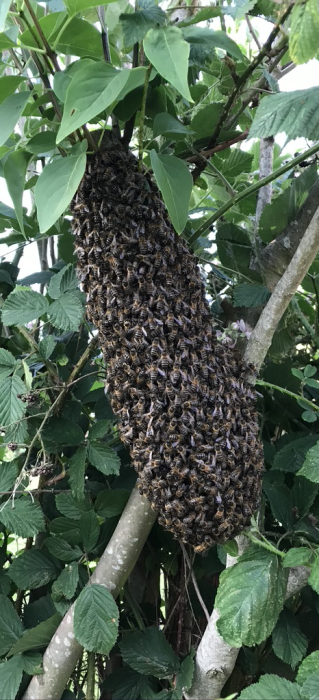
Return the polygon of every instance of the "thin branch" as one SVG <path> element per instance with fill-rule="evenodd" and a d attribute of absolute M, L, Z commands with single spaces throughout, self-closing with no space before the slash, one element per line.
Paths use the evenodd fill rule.
<path fill-rule="evenodd" d="M 107 63 L 111 63 L 111 57 L 109 44 L 108 37 L 108 32 L 107 27 L 105 21 L 105 7 L 104 5 L 97 8 L 98 15 L 101 27 L 101 36 L 103 52 L 104 58 Z"/>
<path fill-rule="evenodd" d="M 250 33 L 256 44 L 259 51 L 261 51 L 262 47 L 252 25 L 250 18 L 248 14 L 245 14 L 245 19 Z"/>

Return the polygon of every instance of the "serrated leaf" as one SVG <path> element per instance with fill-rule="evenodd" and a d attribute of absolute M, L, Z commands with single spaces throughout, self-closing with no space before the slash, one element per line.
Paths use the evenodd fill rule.
<path fill-rule="evenodd" d="M 118 475 L 120 467 L 120 459 L 113 449 L 108 447 L 100 441 L 95 440 L 90 442 L 88 448 L 88 458 L 91 464 L 104 474 L 109 475 L 114 474 Z"/>
<path fill-rule="evenodd" d="M 172 223 L 176 231 L 180 234 L 184 229 L 187 221 L 188 215 L 190 197 L 192 189 L 192 178 L 187 166 L 183 161 L 173 156 L 158 155 L 153 149 L 150 154 L 151 163 L 157 184 L 161 192 Z"/>
<path fill-rule="evenodd" d="M 3 427 L 8 426 L 20 420 L 25 414 L 27 404 L 18 397 L 26 393 L 26 389 L 25 385 L 17 375 L 12 375 L 14 376 L 4 378 L 2 381 L 0 376 L 0 422 Z"/>
<path fill-rule="evenodd" d="M 164 635 L 162 631 L 154 627 L 148 627 L 147 629 L 126 635 L 119 645 L 122 653 L 123 660 L 136 671 L 145 675 L 152 675 L 160 679 L 171 678 L 180 669 L 180 662 Z"/>
<path fill-rule="evenodd" d="M 260 678 L 259 682 L 251 685 L 243 690 L 238 697 L 237 700 L 302 700 L 300 688 L 297 684 L 275 675 L 266 674 Z"/>
<path fill-rule="evenodd" d="M 35 675 L 39 675 L 43 673 L 42 662 L 42 654 L 35 652 L 24 652 L 21 657 L 21 664 L 23 665 L 23 669 L 27 674 L 32 676 Z"/>
<path fill-rule="evenodd" d="M 225 641 L 232 646 L 237 647 L 244 645 L 251 646 L 259 643 L 267 638 L 275 626 L 284 602 L 287 580 L 287 571 L 282 569 L 277 556 L 256 546 L 252 546 L 247 549 L 234 566 L 222 572 L 215 604 L 221 614 L 217 624 L 220 633 Z"/>
<path fill-rule="evenodd" d="M 319 676 L 319 670 L 317 673 L 311 674 L 302 686 L 301 691 L 303 697 L 309 698 L 309 700 L 318 700 Z"/>
<path fill-rule="evenodd" d="M 309 435 L 304 437 L 293 440 L 278 451 L 275 456 L 272 469 L 276 470 L 295 473 L 301 469 L 305 461 L 307 453 L 317 442 L 319 447 L 318 435 Z"/>
<path fill-rule="evenodd" d="M 57 344 L 52 335 L 47 335 L 49 336 L 46 336 L 40 341 L 39 346 L 39 351 L 40 357 L 41 357 L 45 360 L 49 359 L 51 356 Z"/>
<path fill-rule="evenodd" d="M 265 287 L 261 285 L 255 284 L 241 284 L 236 286 L 234 290 L 234 307 L 255 307 L 260 305 L 264 305 L 268 300 L 270 296 L 269 290 Z"/>
<path fill-rule="evenodd" d="M 300 665 L 296 679 L 296 682 L 302 686 L 313 673 L 319 673 L 319 651 L 315 651 L 307 656 Z"/>
<path fill-rule="evenodd" d="M 87 446 L 81 446 L 69 460 L 69 481 L 72 493 L 75 499 L 81 500 L 84 496 L 84 481 L 85 469 L 87 453 Z"/>
<path fill-rule="evenodd" d="M 312 482 L 303 477 L 295 476 L 292 490 L 292 494 L 293 508 L 296 508 L 298 517 L 300 519 L 307 515 L 316 497 L 318 492 L 319 486 L 315 486 Z"/>
<path fill-rule="evenodd" d="M 17 695 L 22 678 L 23 670 L 23 664 L 20 657 L 15 657 L 0 664 L 0 684 L 2 697 L 6 700 L 15 700 Z"/>
<path fill-rule="evenodd" d="M 318 5 L 317 0 L 309 0 L 304 4 L 299 3 L 294 6 L 292 12 L 289 39 L 289 51 L 292 61 L 297 64 L 305 63 L 318 55 L 318 44 L 319 22 Z"/>
<path fill-rule="evenodd" d="M 315 483 L 319 483 L 319 440 L 315 445 L 308 450 L 305 460 L 302 467 L 298 472 L 298 475 L 303 476 L 311 481 Z"/>
<path fill-rule="evenodd" d="M 15 358 L 12 354 L 12 353 L 1 347 L 0 352 L 0 375 L 5 376 L 9 376 L 12 372 L 17 362 Z"/>
<path fill-rule="evenodd" d="M 74 632 L 78 641 L 86 650 L 108 655 L 115 643 L 118 635 L 118 624 L 119 614 L 117 606 L 111 594 L 103 585 L 92 584 L 84 588 L 75 603 L 74 616 Z"/>
<path fill-rule="evenodd" d="M 147 31 L 153 27 L 163 25 L 165 22 L 166 16 L 164 11 L 155 4 L 154 0 L 141 0 L 138 4 L 139 9 L 133 13 L 122 13 L 119 18 L 122 26 L 125 46 L 131 46 L 136 43 L 140 43 L 146 35 Z"/>
<path fill-rule="evenodd" d="M 83 545 L 85 552 L 89 552 L 93 550 L 99 538 L 100 528 L 99 524 L 98 519 L 94 511 L 90 511 L 83 514 L 80 521 L 80 528 Z"/>
<path fill-rule="evenodd" d="M 54 615 L 24 633 L 22 637 L 18 640 L 10 650 L 10 656 L 14 656 L 23 652 L 47 646 L 61 621 L 61 616 L 59 613 L 55 613 Z"/>
<path fill-rule="evenodd" d="M 17 477 L 18 473 L 18 468 L 16 462 L 2 462 L 0 465 L 0 491 L 2 492 L 11 491 Z"/>
<path fill-rule="evenodd" d="M 308 565 L 312 556 L 312 553 L 310 549 L 306 547 L 300 547 L 296 548 L 291 548 L 284 556 L 282 561 L 282 565 L 284 568 L 289 567 L 294 567 L 302 565 Z"/>
<path fill-rule="evenodd" d="M 11 602 L 6 596 L 1 594 L 0 597 L 0 655 L 3 657 L 12 646 L 21 636 L 23 632 L 23 626 L 20 619 Z"/>
<path fill-rule="evenodd" d="M 79 578 L 79 568 L 77 563 L 73 563 L 71 564 L 67 564 L 57 579 L 53 584 L 52 589 L 52 593 L 59 596 L 62 595 L 68 600 L 74 596 L 78 584 Z"/>
<path fill-rule="evenodd" d="M 17 286 L 14 291 L 9 294 L 2 308 L 2 320 L 5 325 L 14 325 L 25 324 L 39 318 L 47 312 L 49 306 L 48 301 L 43 295 L 30 289 Z"/>
<path fill-rule="evenodd" d="M 31 537 L 45 530 L 45 525 L 44 516 L 40 504 L 36 501 L 32 502 L 30 498 L 21 496 L 23 497 L 15 498 L 14 501 L 10 499 L 0 506 L 0 520 L 8 530 L 20 537 Z"/>
<path fill-rule="evenodd" d="M 0 105 L 0 121 L 1 125 L 0 146 L 3 146 L 13 131 L 16 124 L 22 113 L 27 102 L 30 97 L 30 92 L 18 92 L 6 98 Z"/>
<path fill-rule="evenodd" d="M 59 329 L 70 331 L 77 331 L 83 318 L 83 307 L 78 297 L 73 293 L 68 292 L 63 294 L 51 304 L 48 310 L 48 317 L 52 324 Z"/>
<path fill-rule="evenodd" d="M 86 163 L 86 154 L 83 152 L 79 154 L 71 155 L 65 158 L 58 158 L 45 166 L 38 179 L 34 190 L 38 219 L 41 233 L 46 232 L 57 220 L 63 213 L 69 204 L 79 185 L 85 171 Z"/>
<path fill-rule="evenodd" d="M 249 133 L 249 137 L 268 137 L 284 131 L 289 138 L 293 139 L 299 136 L 312 140 L 316 140 L 319 135 L 319 118 L 318 114 L 319 100 L 319 87 L 313 87 L 308 89 L 284 93 L 283 92 L 268 96 L 263 98 L 258 108 L 251 128 Z"/>
<path fill-rule="evenodd" d="M 292 529 L 293 523 L 293 515 L 292 510 L 293 506 L 292 499 L 292 491 L 284 484 L 274 484 L 264 481 L 263 488 L 268 500 L 274 517 L 279 523 L 284 525 L 288 530 Z"/>
<path fill-rule="evenodd" d="M 175 680 L 175 689 L 178 697 L 183 697 L 184 693 L 191 688 L 194 671 L 194 662 L 195 650 L 193 649 L 191 653 L 181 662 L 180 670 L 177 672 Z"/>
<path fill-rule="evenodd" d="M 48 288 L 48 292 L 49 296 L 53 299 L 58 299 L 63 293 L 67 292 L 71 292 L 78 288 L 79 282 L 74 266 L 75 265 L 69 264 L 63 268 L 56 274 L 51 277 L 50 283 Z"/>
<path fill-rule="evenodd" d="M 22 233 L 25 234 L 24 229 L 24 222 L 23 205 L 22 201 L 24 192 L 25 183 L 27 168 L 31 157 L 30 153 L 21 150 L 17 150 L 9 154 L 4 164 L 4 175 L 9 193 L 13 203 L 17 219 Z"/>
<path fill-rule="evenodd" d="M 319 593 L 319 557 L 317 556 L 316 556 L 311 566 L 311 571 L 310 576 L 308 580 L 308 584 L 314 589 L 316 593 Z"/>
<path fill-rule="evenodd" d="M 176 27 L 169 26 L 161 29 L 150 29 L 145 36 L 143 43 L 145 53 L 150 62 L 161 75 L 176 88 L 183 97 L 190 102 L 193 101 L 189 90 L 187 78 L 188 68 L 189 47 L 188 43 L 184 41 L 182 31 Z"/>
<path fill-rule="evenodd" d="M 227 555 L 231 556 L 232 557 L 237 557 L 238 555 L 238 546 L 236 540 L 231 540 L 222 545 L 222 546 Z"/>
<path fill-rule="evenodd" d="M 55 535 L 59 536 L 64 539 L 72 545 L 80 544 L 81 538 L 80 527 L 78 522 L 68 517 L 59 517 L 51 521 L 49 525 L 50 532 Z"/>
<path fill-rule="evenodd" d="M 18 588 L 23 590 L 39 588 L 55 578 L 58 573 L 58 568 L 51 558 L 39 550 L 31 549 L 24 552 L 14 559 L 8 570 L 8 574 Z"/>
<path fill-rule="evenodd" d="M 99 492 L 95 502 L 95 509 L 99 517 L 106 518 L 113 517 L 121 514 L 125 507 L 129 497 L 129 492 L 125 490 L 119 489 L 113 489 L 115 490 L 108 489 Z"/>
<path fill-rule="evenodd" d="M 69 563 L 80 559 L 83 555 L 82 551 L 76 544 L 73 548 L 67 541 L 55 536 L 46 538 L 45 545 L 51 554 L 58 559 L 62 560 L 61 561 Z"/>
<path fill-rule="evenodd" d="M 243 59 L 243 55 L 236 43 L 224 32 L 220 30 L 214 30 L 202 27 L 193 27 L 191 26 L 183 29 L 183 35 L 187 42 L 194 44 L 199 44 L 203 46 L 207 46 L 209 48 L 221 48 L 231 55 L 239 60 Z"/>
<path fill-rule="evenodd" d="M 295 615 L 291 611 L 286 608 L 284 608 L 281 613 L 275 628 L 272 633 L 272 646 L 276 656 L 289 665 L 294 669 L 300 662 L 307 651 L 308 641 L 304 634 L 301 631 Z"/>
<path fill-rule="evenodd" d="M 77 500 L 69 494 L 65 494 L 61 493 L 56 495 L 56 506 L 59 511 L 67 518 L 74 520 L 80 520 L 83 513 L 89 511 L 91 507 L 88 500 Z"/>

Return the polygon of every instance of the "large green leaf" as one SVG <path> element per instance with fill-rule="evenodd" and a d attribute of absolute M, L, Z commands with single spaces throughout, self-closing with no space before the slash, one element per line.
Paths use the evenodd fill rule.
<path fill-rule="evenodd" d="M 134 671 L 128 667 L 125 667 L 125 673 L 123 673 L 123 668 L 118 669 L 106 677 L 102 687 L 103 689 L 112 693 L 113 700 L 135 700 L 140 697 L 145 699 L 153 697 L 153 690 L 151 686 L 152 681 Z"/>
<path fill-rule="evenodd" d="M 274 629 L 272 635 L 272 643 L 273 649 L 277 657 L 281 659 L 285 663 L 289 664 L 293 669 L 298 665 L 307 651 L 308 641 L 304 634 L 301 631 L 295 615 L 291 611 L 286 608 L 284 608 L 281 613 L 275 628 Z"/>
<path fill-rule="evenodd" d="M 27 168 L 31 157 L 29 153 L 21 150 L 17 150 L 9 154 L 4 165 L 4 174 L 8 190 L 12 200 L 19 225 L 22 232 L 24 235 L 24 223 L 22 199 L 24 192 Z"/>
<path fill-rule="evenodd" d="M 120 460 L 118 456 L 114 450 L 98 440 L 95 440 L 89 443 L 88 452 L 88 458 L 91 464 L 94 466 L 105 475 L 118 474 L 120 467 Z"/>
<path fill-rule="evenodd" d="M 100 529 L 99 522 L 96 514 L 92 511 L 87 511 L 89 512 L 83 514 L 80 521 L 80 528 L 83 545 L 85 552 L 91 552 L 94 548 L 97 542 L 99 537 Z"/>
<path fill-rule="evenodd" d="M 76 446 L 82 443 L 84 439 L 84 434 L 80 426 L 76 423 L 68 418 L 64 418 L 52 417 L 47 423 L 43 431 L 43 435 L 42 435 L 45 444 L 47 443 L 50 449 L 52 445 L 52 451 L 56 451 L 57 445 L 65 445 Z"/>
<path fill-rule="evenodd" d="M 312 674 L 319 672 L 319 650 L 312 653 L 305 658 L 298 669 L 298 673 L 296 679 L 297 683 L 303 685 Z"/>
<path fill-rule="evenodd" d="M 153 675 L 160 679 L 171 678 L 180 669 L 180 662 L 164 635 L 162 631 L 154 627 L 150 627 L 142 631 L 134 632 L 125 636 L 120 645 L 123 660 L 136 671 L 145 675 Z"/>
<path fill-rule="evenodd" d="M 1 125 L 0 142 L 1 147 L 7 140 L 11 134 L 18 120 L 22 113 L 27 102 L 30 97 L 30 92 L 19 92 L 9 96 L 0 105 L 0 121 Z"/>
<path fill-rule="evenodd" d="M 53 225 L 66 209 L 75 193 L 84 174 L 86 163 L 86 155 L 83 151 L 82 153 L 69 156 L 65 158 L 58 158 L 45 166 L 35 186 L 35 197 L 37 208 L 38 219 L 41 233 L 45 232 Z"/>
<path fill-rule="evenodd" d="M 55 537 L 46 537 L 45 544 L 50 553 L 55 557 L 66 563 L 70 563 L 76 560 L 79 560 L 83 554 L 82 550 L 76 545 L 73 547 L 66 541 L 58 537 L 54 536 Z"/>
<path fill-rule="evenodd" d="M 297 548 L 292 548 L 287 552 L 283 558 L 282 563 L 283 567 L 294 567 L 302 565 L 308 565 L 310 560 L 312 556 L 312 551 L 307 547 L 299 547 Z"/>
<path fill-rule="evenodd" d="M 198 44 L 212 48 L 223 48 L 227 53 L 240 60 L 244 57 L 236 43 L 223 31 L 219 30 L 214 30 L 203 27 L 193 27 L 191 26 L 183 29 L 183 35 L 187 42 L 194 44 Z"/>
<path fill-rule="evenodd" d="M 157 184 L 161 192 L 171 220 L 174 227 L 179 234 L 184 230 L 187 221 L 188 215 L 190 197 L 192 189 L 192 178 L 187 166 L 184 162 L 174 156 L 158 155 L 154 149 L 150 154 L 151 162 Z"/>
<path fill-rule="evenodd" d="M 0 102 L 2 102 L 9 96 L 15 92 L 18 87 L 25 79 L 23 76 L 14 75 L 5 76 L 0 78 Z"/>
<path fill-rule="evenodd" d="M 24 551 L 19 557 L 14 558 L 8 570 L 8 574 L 18 588 L 25 590 L 38 588 L 46 584 L 57 576 L 58 570 L 56 565 L 51 558 L 39 550 L 32 549 Z"/>
<path fill-rule="evenodd" d="M 261 285 L 253 284 L 241 284 L 236 286 L 234 290 L 234 307 L 255 307 L 260 305 L 264 305 L 268 300 L 270 296 L 269 290 L 265 287 Z"/>
<path fill-rule="evenodd" d="M 85 66 L 75 74 L 67 90 L 66 98 L 61 125 L 57 137 L 57 144 L 67 136 L 85 123 L 88 122 L 107 108 L 116 100 L 125 86 L 129 78 L 130 73 L 128 69 L 118 70 L 102 61 L 101 62 L 92 64 Z"/>
<path fill-rule="evenodd" d="M 60 493 L 56 497 L 56 506 L 59 511 L 67 518 L 74 520 L 80 520 L 82 514 L 90 509 L 90 504 L 88 500 L 77 500 L 69 494 Z"/>
<path fill-rule="evenodd" d="M 156 26 L 162 26 L 165 22 L 166 16 L 164 11 L 156 4 L 154 0 L 139 0 L 138 5 L 139 9 L 133 13 L 125 13 L 120 15 L 120 19 L 122 26 L 125 44 L 127 46 L 131 46 L 136 43 L 140 43 L 149 29 Z"/>
<path fill-rule="evenodd" d="M 69 481 L 71 488 L 72 494 L 75 499 L 81 500 L 84 496 L 84 481 L 85 469 L 87 454 L 87 447 L 81 445 L 69 461 Z"/>
<path fill-rule="evenodd" d="M 45 525 L 44 516 L 40 504 L 36 501 L 31 501 L 30 497 L 20 497 L 13 500 L 8 500 L 3 504 L 1 505 L 0 514 L 0 520 L 8 530 L 20 537 L 32 537 L 41 531 L 45 531 Z"/>
<path fill-rule="evenodd" d="M 217 624 L 219 632 L 226 642 L 232 646 L 237 647 L 244 645 L 250 646 L 258 644 L 266 639 L 272 631 L 277 621 L 284 602 L 287 580 L 287 570 L 282 569 L 277 556 L 256 546 L 251 546 L 244 553 L 233 567 L 222 572 L 215 604 L 221 614 Z"/>
<path fill-rule="evenodd" d="M 45 314 L 47 311 L 49 306 L 48 301 L 43 295 L 28 288 L 18 286 L 8 295 L 2 308 L 2 320 L 5 325 L 15 325 L 24 324 L 34 320 Z"/>
<path fill-rule="evenodd" d="M 15 657 L 0 664 L 0 685 L 2 698 L 6 700 L 16 700 L 17 695 L 22 678 L 23 670 L 23 660 L 19 657 Z"/>
<path fill-rule="evenodd" d="M 10 655 L 16 655 L 28 651 L 32 649 L 36 649 L 47 646 L 55 632 L 61 620 L 61 615 L 58 613 L 55 614 L 24 633 L 22 637 L 18 640 L 10 650 Z"/>
<path fill-rule="evenodd" d="M 318 45 L 319 23 L 318 3 L 317 0 L 308 0 L 308 3 L 299 3 L 295 5 L 292 12 L 289 39 L 289 51 L 292 61 L 297 64 L 305 63 L 318 55 Z"/>
<path fill-rule="evenodd" d="M 6 596 L 1 594 L 0 597 L 0 655 L 3 656 L 21 636 L 23 632 L 23 626 L 21 621 L 10 600 Z"/>
<path fill-rule="evenodd" d="M 263 484 L 263 490 L 267 497 L 274 517 L 279 523 L 283 524 L 289 531 L 293 526 L 293 515 L 292 511 L 293 507 L 291 490 L 284 484 L 276 484 L 270 483 L 265 480 Z"/>
<path fill-rule="evenodd" d="M 301 692 L 303 697 L 308 698 L 311 700 L 318 700 L 319 677 L 319 670 L 317 673 L 311 674 L 302 686 Z"/>
<path fill-rule="evenodd" d="M 143 42 L 145 54 L 151 63 L 162 76 L 175 87 L 182 96 L 191 103 L 192 99 L 189 89 L 187 79 L 188 69 L 189 45 L 183 38 L 182 31 L 176 27 L 169 26 L 161 29 L 150 29 L 146 35 Z"/>
<path fill-rule="evenodd" d="M 238 700 L 302 700 L 300 689 L 298 685 L 278 676 L 268 674 L 263 676 L 262 676 L 258 683 L 256 683 L 243 690 L 238 697 Z"/>
<path fill-rule="evenodd" d="M 66 599 L 70 599 L 74 596 L 77 586 L 79 579 L 79 568 L 77 562 L 71 564 L 67 564 L 56 581 L 53 583 L 52 590 L 53 594 L 58 596 L 63 595 Z"/>
<path fill-rule="evenodd" d="M 26 393 L 26 386 L 17 375 L 13 375 L 13 376 L 2 379 L 2 381 L 0 376 L 0 423 L 2 427 L 9 426 L 19 421 L 24 416 L 26 409 L 26 403 L 22 401 L 19 397 Z"/>
<path fill-rule="evenodd" d="M 81 540 L 81 536 L 79 524 L 80 523 L 68 517 L 59 517 L 52 520 L 49 525 L 50 532 L 64 539 L 72 545 L 79 544 Z"/>
<path fill-rule="evenodd" d="M 51 277 L 49 286 L 48 291 L 49 296 L 53 299 L 58 299 L 63 293 L 67 292 L 71 292 L 78 288 L 79 280 L 76 274 L 75 268 L 73 264 L 69 264 L 64 267 L 56 274 Z"/>
<path fill-rule="evenodd" d="M 68 331 L 77 331 L 81 322 L 83 319 L 83 307 L 81 302 L 77 295 L 73 293 L 67 292 L 63 294 L 51 304 L 48 310 L 48 317 L 51 322 L 56 328 Z"/>
<path fill-rule="evenodd" d="M 118 635 L 118 626 L 119 612 L 116 604 L 111 594 L 103 585 L 91 584 L 86 587 L 81 593 L 75 604 L 74 617 L 74 632 L 78 641 L 86 650 L 108 655 L 115 643 Z"/>
<path fill-rule="evenodd" d="M 273 468 L 275 470 L 291 472 L 295 473 L 300 471 L 305 462 L 308 451 L 317 444 L 319 450 L 319 444 L 318 435 L 309 435 L 294 440 L 280 449 L 276 454 L 274 459 Z"/>
<path fill-rule="evenodd" d="M 315 445 L 308 450 L 305 460 L 302 467 L 297 474 L 303 476 L 312 482 L 319 483 L 319 440 Z"/>
<path fill-rule="evenodd" d="M 192 130 L 177 119 L 167 112 L 163 112 L 156 115 L 153 123 L 153 134 L 154 138 L 159 135 L 163 135 L 167 138 L 171 138 L 175 140 L 180 139 L 186 139 L 184 138 L 193 134 Z"/>
<path fill-rule="evenodd" d="M 301 136 L 315 141 L 319 136 L 319 87 L 313 87 L 303 90 L 299 90 L 291 92 L 274 94 L 263 98 L 257 110 L 249 135 L 251 137 L 269 137 L 283 131 L 292 139 Z"/>
<path fill-rule="evenodd" d="M 0 30 L 1 32 L 5 29 L 6 21 L 7 14 L 9 10 L 11 2 L 11 0 L 2 0 L 0 8 Z"/>

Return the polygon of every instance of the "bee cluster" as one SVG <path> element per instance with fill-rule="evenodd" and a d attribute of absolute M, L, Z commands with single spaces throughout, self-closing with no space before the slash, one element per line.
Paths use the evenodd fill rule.
<path fill-rule="evenodd" d="M 102 150 L 89 157 L 86 171 L 72 204 L 79 277 L 87 297 L 87 316 L 97 327 L 107 369 L 107 387 L 114 412 L 119 416 L 121 438 L 129 447 L 138 478 L 138 487 L 159 514 L 159 522 L 179 539 L 190 544 L 199 552 L 235 536 L 246 526 L 258 505 L 263 462 L 258 430 L 254 391 L 244 382 L 245 366 L 233 351 L 217 343 L 196 258 L 173 229 L 156 186 L 148 173 L 140 172 L 136 158 L 109 132 Z"/>

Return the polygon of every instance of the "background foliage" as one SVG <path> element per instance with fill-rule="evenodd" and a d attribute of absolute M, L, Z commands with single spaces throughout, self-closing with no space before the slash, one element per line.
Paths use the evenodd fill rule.
<path fill-rule="evenodd" d="M 63 700 L 90 698 L 134 700 L 155 698 L 178 700 L 191 687 L 195 650 L 215 603 L 221 611 L 217 629 L 230 645 L 241 648 L 236 667 L 223 693 L 239 692 L 240 699 L 313 700 L 319 686 L 319 529 L 318 341 L 319 260 L 313 263 L 277 329 L 259 383 L 260 428 L 266 452 L 262 510 L 247 534 L 252 543 L 233 568 L 225 570 L 226 554 L 237 555 L 236 542 L 212 548 L 206 557 L 192 558 L 156 523 L 133 572 L 116 601 L 101 584 L 85 587 L 118 522 L 136 480 L 128 454 L 119 441 L 116 422 L 104 390 L 105 372 L 94 329 L 84 320 L 85 302 L 76 273 L 68 206 L 82 178 L 94 128 L 116 128 L 155 177 L 174 226 L 198 256 L 221 343 L 244 343 L 272 291 L 262 264 L 264 253 L 310 205 L 318 180 L 317 172 L 319 87 L 280 94 L 275 72 L 318 56 L 319 16 L 316 0 L 287 5 L 263 0 L 181 8 L 148 0 L 138 0 L 135 8 L 121 0 L 100 7 L 92 0 L 49 0 L 45 3 L 3 0 L 0 10 L 0 124 L 0 174 L 6 181 L 13 207 L 0 203 L 0 240 L 13 255 L 0 261 L 1 325 L 0 372 L 0 599 L 0 688 L 7 700 L 21 698 L 33 674 L 41 673 L 42 654 L 71 603 L 75 601 L 74 633 L 85 650 L 63 695 Z M 273 195 L 256 228 L 255 218 L 259 176 L 259 141 L 242 151 L 239 144 L 248 137 L 266 138 L 284 131 L 289 141 L 299 135 L 314 142 L 301 154 L 283 155 L 278 145 L 274 144 Z M 230 15 L 238 23 L 264 16 L 272 23 L 269 39 L 262 48 L 254 35 L 245 46 L 234 43 L 225 28 Z M 289 568 L 298 565 L 310 566 L 309 583 L 300 593 L 284 602 Z M 21 278 L 19 265 L 26 246 L 36 240 L 42 270 Z M 25 193 L 31 194 L 31 207 L 25 208 Z"/>

